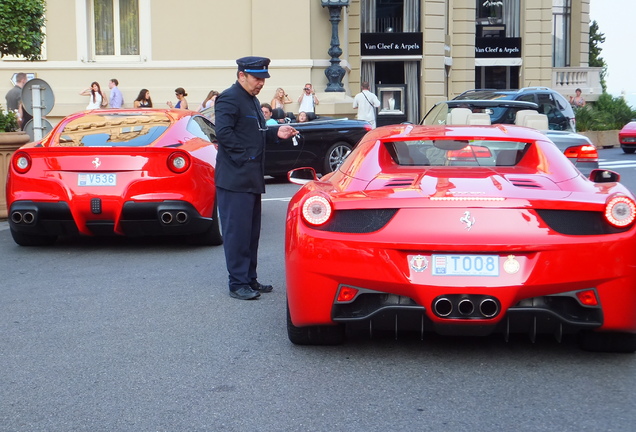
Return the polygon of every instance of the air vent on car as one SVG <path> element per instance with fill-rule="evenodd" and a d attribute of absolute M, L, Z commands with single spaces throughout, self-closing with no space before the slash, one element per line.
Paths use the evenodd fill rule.
<path fill-rule="evenodd" d="M 543 186 L 532 179 L 522 178 L 509 178 L 508 180 L 515 186 L 519 187 L 532 188 L 543 188 Z"/>
<path fill-rule="evenodd" d="M 414 180 L 413 178 L 394 178 L 392 179 L 391 179 L 385 183 L 384 187 L 388 188 L 399 187 L 411 186 Z"/>

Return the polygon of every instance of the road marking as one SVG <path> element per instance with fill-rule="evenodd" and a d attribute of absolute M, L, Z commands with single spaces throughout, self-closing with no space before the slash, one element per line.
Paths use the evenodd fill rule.
<path fill-rule="evenodd" d="M 291 199 L 291 197 L 284 197 L 280 198 L 265 198 L 261 200 L 263 201 L 274 201 L 289 202 Z"/>
<path fill-rule="evenodd" d="M 603 159 L 599 160 L 599 167 L 602 168 L 612 169 L 615 168 L 636 168 L 636 160 L 634 161 L 610 161 L 602 160 Z"/>

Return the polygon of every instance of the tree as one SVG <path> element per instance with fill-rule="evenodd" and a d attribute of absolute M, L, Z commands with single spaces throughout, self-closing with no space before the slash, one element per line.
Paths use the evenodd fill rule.
<path fill-rule="evenodd" d="M 45 0 L 0 0 L 0 57 L 7 55 L 14 55 L 23 57 L 29 60 L 38 60 L 40 56 L 42 44 L 44 39 L 43 28 L 45 21 L 44 15 L 45 11 Z"/>
<path fill-rule="evenodd" d="M 590 23 L 589 40 L 589 67 L 601 67 L 600 79 L 602 88 L 604 94 L 606 91 L 606 83 L 605 79 L 607 71 L 607 65 L 601 55 L 602 49 L 600 45 L 605 42 L 605 37 L 604 33 L 600 33 L 598 23 L 594 20 Z"/>

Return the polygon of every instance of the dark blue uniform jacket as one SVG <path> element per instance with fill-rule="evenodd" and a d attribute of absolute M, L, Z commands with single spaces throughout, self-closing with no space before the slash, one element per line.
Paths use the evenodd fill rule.
<path fill-rule="evenodd" d="M 215 102 L 216 133 L 219 145 L 216 164 L 215 179 L 217 187 L 236 192 L 265 193 L 264 170 L 264 152 L 268 133 L 270 140 L 277 141 L 277 128 L 266 131 L 265 121 L 257 98 L 250 94 L 237 82 L 218 96 Z"/>

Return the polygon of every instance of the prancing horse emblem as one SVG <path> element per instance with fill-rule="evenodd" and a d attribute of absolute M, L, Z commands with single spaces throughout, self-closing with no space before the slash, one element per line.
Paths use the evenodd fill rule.
<path fill-rule="evenodd" d="M 97 156 L 92 162 L 92 163 L 95 167 L 97 170 L 101 164 L 101 162 L 99 158 Z"/>
<path fill-rule="evenodd" d="M 466 224 L 465 229 L 470 231 L 471 227 L 475 224 L 475 218 L 471 216 L 470 212 L 465 210 L 464 215 L 464 216 L 460 218 L 460 221 L 465 224 Z"/>

